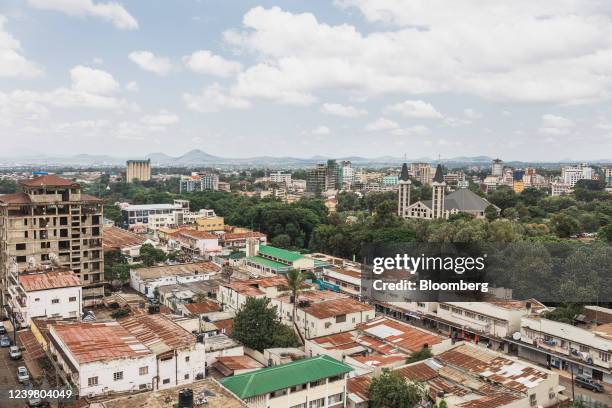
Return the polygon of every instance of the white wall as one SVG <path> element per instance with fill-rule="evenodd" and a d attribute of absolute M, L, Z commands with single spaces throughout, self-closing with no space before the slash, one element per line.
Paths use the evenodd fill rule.
<path fill-rule="evenodd" d="M 32 318 L 37 317 L 51 317 L 74 318 L 79 318 L 82 313 L 82 288 L 79 286 L 37 291 L 27 293 L 26 300 L 26 307 L 22 308 L 18 306 L 27 325 L 29 326 Z M 53 303 L 53 300 L 58 300 L 58 303 Z M 75 300 L 70 301 L 71 297 Z"/>

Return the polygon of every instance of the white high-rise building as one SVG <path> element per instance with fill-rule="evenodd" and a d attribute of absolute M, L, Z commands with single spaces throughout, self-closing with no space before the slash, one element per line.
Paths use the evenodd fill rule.
<path fill-rule="evenodd" d="M 503 173 L 503 161 L 499 159 L 495 159 L 492 163 L 491 172 L 492 176 L 501 177 Z"/>
<path fill-rule="evenodd" d="M 350 161 L 344 161 L 341 163 L 342 175 L 342 182 L 343 186 L 349 186 L 353 183 L 354 179 L 354 170 Z"/>
<path fill-rule="evenodd" d="M 593 169 L 586 164 L 583 163 L 576 166 L 567 166 L 562 168 L 562 176 L 561 176 L 563 183 L 568 185 L 573 188 L 578 181 L 583 179 L 590 180 L 592 179 Z"/>
<path fill-rule="evenodd" d="M 291 173 L 283 173 L 279 171 L 277 172 L 270 173 L 269 178 L 270 176 L 270 181 L 276 183 L 280 183 L 278 184 L 284 183 L 288 185 L 292 183 L 292 177 Z"/>
<path fill-rule="evenodd" d="M 433 218 L 444 218 L 445 214 L 445 196 L 446 184 L 444 181 L 441 165 L 438 165 L 433 179 L 432 186 L 432 204 Z"/>

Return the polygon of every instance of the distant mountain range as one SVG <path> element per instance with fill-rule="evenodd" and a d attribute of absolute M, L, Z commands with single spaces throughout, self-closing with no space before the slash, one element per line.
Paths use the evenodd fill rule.
<path fill-rule="evenodd" d="M 226 158 L 212 155 L 198 149 L 194 149 L 178 157 L 174 157 L 161 152 L 151 153 L 143 157 L 151 160 L 152 166 L 157 167 L 245 167 L 295 168 L 311 166 L 325 161 L 331 157 L 315 156 L 308 158 L 282 157 L 263 156 L 248 158 Z M 81 154 L 70 156 L 52 156 L 30 151 L 26 155 L 12 151 L 0 153 L 0 166 L 77 166 L 98 167 L 121 166 L 125 165 L 126 158 L 103 155 Z M 395 166 L 404 162 L 424 162 L 437 163 L 438 160 L 425 157 L 403 159 L 398 157 L 386 156 L 371 158 L 355 156 L 335 157 L 338 161 L 348 160 L 358 167 L 374 167 Z M 449 166 L 474 165 L 489 165 L 494 158 L 487 156 L 463 157 L 441 159 L 440 162 Z M 516 166 L 542 164 L 558 164 L 562 162 L 522 162 L 514 161 L 507 164 Z M 597 163 L 610 163 L 612 160 L 601 160 Z M 130 158 L 135 159 L 144 158 L 135 156 Z M 576 162 L 568 160 L 561 163 Z"/>

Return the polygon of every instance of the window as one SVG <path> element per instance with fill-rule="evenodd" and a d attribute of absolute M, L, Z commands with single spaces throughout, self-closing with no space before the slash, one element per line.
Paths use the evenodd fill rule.
<path fill-rule="evenodd" d="M 69 297 L 69 302 L 74 302 L 76 301 L 76 297 Z"/>
<path fill-rule="evenodd" d="M 586 353 L 587 353 L 591 350 L 590 349 L 588 346 L 580 345 L 580 351 Z"/>
<path fill-rule="evenodd" d="M 325 379 L 320 379 L 320 380 L 309 382 L 310 388 L 318 386 L 323 385 L 326 383 Z"/>
<path fill-rule="evenodd" d="M 170 383 L 170 379 L 168 378 L 162 380 L 163 384 L 168 384 Z"/>
<path fill-rule="evenodd" d="M 40 298 L 35 298 L 35 302 L 39 302 L 40 300 Z"/>
<path fill-rule="evenodd" d="M 148 366 L 144 366 L 139 368 L 139 375 L 144 375 L 148 374 Z"/>
<path fill-rule="evenodd" d="M 278 390 L 271 393 L 270 394 L 270 398 L 275 398 L 287 395 L 287 389 L 281 389 L 283 390 Z"/>
<path fill-rule="evenodd" d="M 609 362 L 610 360 L 610 353 L 606 352 L 599 351 L 599 358 L 604 362 Z"/>
<path fill-rule="evenodd" d="M 441 304 L 439 305 L 440 309 L 445 310 L 449 310 L 449 306 L 444 304 Z"/>
<path fill-rule="evenodd" d="M 325 398 L 321 398 L 316 400 L 310 401 L 309 406 L 309 408 L 321 408 L 325 406 Z"/>
<path fill-rule="evenodd" d="M 52 299 L 52 304 L 57 304 L 59 303 L 59 299 Z"/>
<path fill-rule="evenodd" d="M 184 377 L 185 380 L 188 380 L 189 378 L 189 374 L 185 374 Z"/>
<path fill-rule="evenodd" d="M 537 398 L 536 394 L 531 394 L 530 397 L 530 406 L 532 406 L 532 407 L 537 405 Z"/>
<path fill-rule="evenodd" d="M 475 313 L 466 311 L 465 314 L 466 317 L 474 319 L 476 318 L 476 314 Z"/>
<path fill-rule="evenodd" d="M 420 308 L 424 308 L 426 307 L 425 303 L 419 302 L 417 302 L 417 306 Z"/>
<path fill-rule="evenodd" d="M 88 380 L 88 386 L 97 386 L 98 384 L 98 377 L 96 376 L 94 377 L 89 377 Z"/>
<path fill-rule="evenodd" d="M 20 244 L 16 244 L 16 250 L 25 250 L 26 248 L 26 244 L 24 243 L 18 243 Z"/>
<path fill-rule="evenodd" d="M 328 405 L 336 404 L 342 402 L 343 400 L 343 393 L 337 393 L 339 394 L 332 395 L 328 397 Z"/>
<path fill-rule="evenodd" d="M 459 314 L 457 315 L 462 315 L 463 313 L 461 309 L 456 308 L 452 307 L 454 308 L 451 308 L 452 313 Z"/>
<path fill-rule="evenodd" d="M 190 357 L 188 356 L 185 357 L 185 362 L 189 362 L 190 361 Z"/>
<path fill-rule="evenodd" d="M 119 372 L 117 372 L 113 373 L 113 377 L 114 381 L 118 381 L 123 379 L 123 372 L 121 371 Z"/>
<path fill-rule="evenodd" d="M 297 385 L 290 388 L 292 394 L 293 393 L 298 392 L 303 390 L 307 388 L 307 384 L 299 384 L 301 385 Z"/>
<path fill-rule="evenodd" d="M 336 323 L 339 323 L 346 322 L 346 315 L 340 315 L 336 316 Z"/>
<path fill-rule="evenodd" d="M 140 390 L 144 390 L 147 389 L 148 385 L 149 384 L 144 383 L 146 384 L 140 384 L 139 387 Z"/>

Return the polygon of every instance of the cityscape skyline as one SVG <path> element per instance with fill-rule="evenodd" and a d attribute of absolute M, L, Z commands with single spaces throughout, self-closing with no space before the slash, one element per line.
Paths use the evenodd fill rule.
<path fill-rule="evenodd" d="M 612 64 L 612 7 L 595 1 L 489 3 L 485 6 L 469 3 L 448 7 L 437 1 L 425 10 L 407 2 L 403 8 L 379 0 L 339 1 L 329 3 L 253 1 L 221 5 L 208 1 L 188 1 L 169 7 L 158 1 L 143 5 L 129 0 L 121 4 L 88 1 L 10 0 L 0 5 L 0 132 L 5 152 L 35 151 L 57 156 L 90 153 L 127 157 L 133 152 L 162 152 L 175 156 L 196 148 L 218 156 L 243 158 L 260 156 L 291 157 L 403 156 L 416 157 L 498 156 L 529 161 L 606 160 L 606 152 L 612 151 L 609 97 L 612 81 L 606 73 Z"/>

